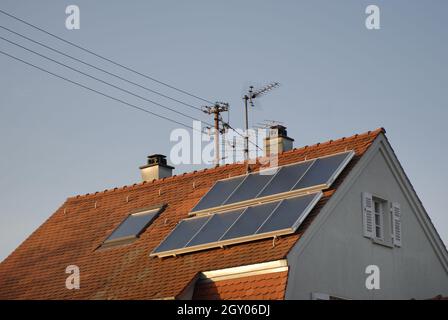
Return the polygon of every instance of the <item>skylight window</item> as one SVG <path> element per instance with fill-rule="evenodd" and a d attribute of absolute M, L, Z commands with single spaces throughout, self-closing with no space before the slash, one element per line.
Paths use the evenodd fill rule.
<path fill-rule="evenodd" d="M 162 211 L 163 207 L 157 207 L 151 209 L 138 212 L 128 215 L 114 231 L 110 235 L 103 243 L 102 247 L 108 247 L 131 242 L 138 238 L 146 229 L 152 222 L 161 211 Z"/>

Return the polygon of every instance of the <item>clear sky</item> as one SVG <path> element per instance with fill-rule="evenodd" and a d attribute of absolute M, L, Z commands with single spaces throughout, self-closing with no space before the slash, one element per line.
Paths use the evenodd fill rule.
<path fill-rule="evenodd" d="M 251 123 L 272 119 L 284 122 L 297 147 L 383 127 L 395 151 L 443 240 L 448 243 L 448 215 L 445 201 L 448 177 L 447 163 L 448 75 L 448 28 L 446 20 L 448 2 L 443 0 L 421 1 L 315 1 L 83 1 L 43 1 L 1 0 L 0 8 L 72 41 L 157 78 L 211 100 L 228 101 L 231 106 L 231 122 L 234 127 L 243 127 L 242 96 L 244 87 L 278 81 L 282 86 L 263 98 L 261 107 L 251 113 Z M 176 125 L 133 110 L 0 55 L 0 260 L 4 258 L 41 224 L 70 196 L 134 183 L 140 180 L 138 167 L 146 162 L 146 155 L 153 153 L 169 154 L 172 144 L 168 137 Z M 201 102 L 178 94 L 144 79 L 125 72 L 0 14 L 0 24 L 40 41 L 157 90 L 199 106 Z M 190 121 L 142 101 L 114 91 L 16 48 L 0 39 L 0 49 L 29 61 L 177 120 Z M 111 82 L 203 120 L 212 121 L 201 113 L 108 78 Z M 379 5 L 381 12 L 381 30 L 366 30 L 364 9 L 370 4 Z M 65 25 L 65 7 L 71 4 L 79 5 L 81 13 L 81 30 L 66 30 Z M 0 35 L 68 63 L 72 62 L 8 33 L 0 28 Z M 197 169 L 202 166 L 176 166 L 175 174 Z M 85 67 L 78 68 L 101 76 Z"/>

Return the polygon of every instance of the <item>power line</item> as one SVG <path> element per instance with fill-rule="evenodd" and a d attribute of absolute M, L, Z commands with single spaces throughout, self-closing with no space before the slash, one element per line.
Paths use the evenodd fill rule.
<path fill-rule="evenodd" d="M 127 102 L 118 98 L 113 97 L 98 90 L 94 89 L 75 81 L 69 79 L 52 72 L 40 67 L 19 58 L 13 56 L 5 52 L 0 50 L 0 53 L 11 58 L 33 67 L 39 70 L 71 83 L 90 91 L 96 93 L 113 100 L 124 104 L 132 108 L 139 110 L 157 117 L 177 124 L 190 129 L 200 131 L 188 125 L 183 123 L 155 113 L 148 110 L 144 108 Z"/>
<path fill-rule="evenodd" d="M 187 95 L 211 104 L 215 104 L 212 101 L 198 96 L 191 93 L 168 84 L 155 78 L 135 70 L 122 64 L 105 57 L 81 46 L 60 37 L 50 32 L 0 9 L 0 13 L 10 17 L 46 34 L 63 42 L 73 46 L 81 50 L 129 71 L 160 84 Z M 0 51 L 3 54 L 34 67 L 40 70 L 84 88 L 102 95 L 109 98 L 125 104 L 169 121 L 176 123 L 194 130 L 194 128 L 185 124 L 178 122 L 131 104 L 98 91 L 71 80 L 58 75 L 34 65 L 23 60 L 10 55 L 2 51 Z M 3 27 L 5 29 L 25 38 L 30 41 L 37 43 L 49 49 L 64 55 L 68 57 L 68 55 L 62 53 L 57 50 L 44 45 Z M 95 68 L 108 74 L 115 75 L 104 70 L 86 63 L 79 59 L 69 56 L 71 58 L 75 60 Z M 227 123 L 228 127 L 239 135 L 244 138 L 244 136 Z M 86 75 L 106 84 L 112 85 L 102 80 L 86 74 Z M 251 141 L 248 142 L 260 150 L 263 150 L 255 143 Z M 162 105 L 144 98 L 143 99 L 160 106 L 166 107 Z M 121 77 L 120 79 L 131 83 L 140 86 Z M 62 64 L 63 65 L 75 71 L 82 73 L 82 72 Z M 167 107 L 171 111 L 184 115 L 183 114 Z M 174 98 L 166 96 L 169 100 Z M 184 104 L 185 103 L 175 100 L 174 101 Z M 126 92 L 132 95 L 136 95 L 130 92 Z M 12 42 L 3 38 L 3 39 L 11 43 Z M 31 49 L 23 48 L 29 51 Z M 54 62 L 61 64 L 55 60 Z M 184 116 L 191 118 L 185 114 Z M 51 58 L 43 57 L 52 60 Z M 194 120 L 201 121 L 199 120 L 194 118 Z M 125 90 L 120 88 L 116 89 Z M 151 89 L 145 88 L 147 89 L 151 91 Z M 137 95 L 139 98 L 143 98 Z"/>
<path fill-rule="evenodd" d="M 91 75 L 72 67 L 53 59 L 48 57 L 33 50 L 16 43 L 0 36 L 0 40 L 1 39 L 14 45 L 30 52 L 43 58 L 65 67 L 71 70 L 79 73 L 90 78 L 105 84 L 114 88 L 121 91 L 134 96 L 145 101 L 149 102 L 158 106 L 176 113 L 183 116 L 197 121 L 201 121 L 201 120 L 183 113 L 176 110 L 154 101 L 146 98 L 108 82 Z"/>
<path fill-rule="evenodd" d="M 142 73 L 124 65 L 105 57 L 92 51 L 74 43 L 70 41 L 64 39 L 50 32 L 35 25 L 13 15 L 0 9 L 0 13 L 2 13 L 35 29 L 66 43 L 86 52 L 115 65 L 146 78 L 150 80 L 182 93 L 200 100 L 207 103 L 213 104 L 214 103 L 206 99 L 193 94 L 168 84 L 148 75 Z"/>
<path fill-rule="evenodd" d="M 230 108 L 227 109 L 228 115 L 227 113 L 228 117 L 227 122 L 224 122 L 224 121 L 221 116 L 220 119 L 221 123 L 222 122 L 224 129 L 227 127 L 229 129 L 230 129 L 236 133 L 243 138 L 245 138 L 245 136 L 239 132 L 230 125 Z M 262 151 L 262 148 L 261 148 L 255 143 L 251 141 L 248 142 L 253 145 L 261 151 Z"/>
<path fill-rule="evenodd" d="M 229 123 L 226 123 L 227 126 L 232 130 L 243 138 L 245 138 L 245 135 L 242 134 L 232 127 L 231 127 Z M 249 143 L 253 145 L 261 151 L 262 151 L 262 147 L 261 149 L 255 142 L 248 140 Z"/>
<path fill-rule="evenodd" d="M 26 36 L 10 29 L 6 27 L 0 25 L 0 29 L 1 28 L 7 31 L 23 38 L 29 41 L 39 45 L 52 51 L 74 60 L 88 66 L 105 73 L 112 76 L 129 83 L 139 87 L 153 93 L 163 97 L 179 103 L 202 112 L 201 108 L 195 106 L 176 99 L 154 90 L 144 86 L 113 73 L 86 62 L 82 60 L 65 53 L 59 50 L 53 48 L 40 42 Z"/>
<path fill-rule="evenodd" d="M 41 71 L 68 82 L 108 98 L 117 102 L 119 102 L 137 110 L 150 114 L 157 117 L 199 132 L 203 134 L 202 130 L 198 130 L 193 127 L 183 123 L 158 114 L 150 111 L 142 107 L 136 105 L 114 97 L 104 93 L 98 90 L 91 88 L 80 83 L 69 79 L 52 72 L 19 58 L 13 56 L 5 52 L 0 50 L 0 53 L 11 58 L 37 69 Z M 239 135 L 244 138 L 244 136 L 231 126 L 227 122 L 226 125 L 227 127 Z M 262 150 L 257 144 L 249 140 L 249 143 L 253 145 L 260 150 Z M 1 37 L 4 40 L 9 41 Z"/>

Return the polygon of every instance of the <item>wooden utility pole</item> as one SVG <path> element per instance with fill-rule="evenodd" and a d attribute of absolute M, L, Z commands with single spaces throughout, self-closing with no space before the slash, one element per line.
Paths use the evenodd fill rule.
<path fill-rule="evenodd" d="M 229 106 L 228 103 L 217 102 L 215 105 L 211 106 L 205 106 L 203 112 L 204 112 L 210 115 L 213 114 L 214 116 L 214 129 L 215 129 L 214 133 L 215 155 L 215 165 L 218 166 L 220 165 L 220 153 L 219 136 L 221 132 L 220 123 L 220 113 L 228 111 Z"/>

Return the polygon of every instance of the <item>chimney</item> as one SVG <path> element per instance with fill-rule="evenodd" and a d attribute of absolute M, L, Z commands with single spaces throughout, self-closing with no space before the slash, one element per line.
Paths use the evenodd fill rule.
<path fill-rule="evenodd" d="M 172 171 L 174 167 L 167 165 L 166 155 L 156 154 L 152 155 L 148 156 L 148 160 L 146 165 L 140 167 L 141 175 L 143 181 L 151 181 L 154 179 L 159 179 L 172 176 Z"/>
<path fill-rule="evenodd" d="M 293 141 L 295 140 L 287 136 L 287 131 L 285 126 L 279 125 L 275 125 L 270 127 L 268 136 L 264 140 L 264 152 L 265 156 L 270 156 L 271 154 L 275 154 L 294 149 L 293 148 Z"/>

